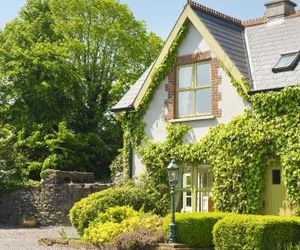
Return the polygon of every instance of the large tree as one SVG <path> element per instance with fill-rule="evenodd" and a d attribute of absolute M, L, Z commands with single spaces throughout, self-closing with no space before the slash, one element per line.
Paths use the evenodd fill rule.
<path fill-rule="evenodd" d="M 154 59 L 162 43 L 159 37 L 152 33 L 147 33 L 144 23 L 136 20 L 126 5 L 122 4 L 115 0 L 28 0 L 26 5 L 22 10 L 18 18 L 6 25 L 5 29 L 0 34 L 0 118 L 0 122 L 11 124 L 19 131 L 20 144 L 29 160 L 24 164 L 38 173 L 41 169 L 52 168 L 83 170 L 92 170 L 98 173 L 103 173 L 121 146 L 121 130 L 119 124 L 112 118 L 109 109 Z"/>

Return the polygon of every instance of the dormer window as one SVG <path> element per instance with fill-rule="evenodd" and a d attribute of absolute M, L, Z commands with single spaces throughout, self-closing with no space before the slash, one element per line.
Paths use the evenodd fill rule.
<path fill-rule="evenodd" d="M 212 100 L 211 77 L 211 66 L 210 62 L 205 61 L 203 62 L 180 66 L 177 69 L 177 116 L 180 117 L 196 116 L 203 115 L 210 115 L 212 112 Z"/>
<path fill-rule="evenodd" d="M 295 52 L 291 53 L 282 54 L 279 60 L 275 66 L 272 70 L 275 73 L 281 72 L 294 70 L 297 66 L 299 62 L 300 58 L 300 50 L 299 52 Z"/>

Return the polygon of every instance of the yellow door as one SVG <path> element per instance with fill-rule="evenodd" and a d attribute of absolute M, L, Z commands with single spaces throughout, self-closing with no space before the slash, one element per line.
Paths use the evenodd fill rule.
<path fill-rule="evenodd" d="M 285 189 L 284 184 L 282 178 L 282 168 L 280 167 L 268 167 L 266 171 L 265 189 L 264 202 L 264 214 L 271 215 L 286 215 L 290 214 L 290 209 L 289 209 L 286 201 L 285 200 Z"/>

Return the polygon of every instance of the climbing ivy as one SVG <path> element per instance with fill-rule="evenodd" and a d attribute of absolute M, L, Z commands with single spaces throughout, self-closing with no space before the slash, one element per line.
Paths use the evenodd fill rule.
<path fill-rule="evenodd" d="M 146 168 L 150 183 L 158 191 L 164 192 L 164 188 L 167 184 L 166 166 L 173 157 L 178 163 L 199 164 L 211 164 L 214 177 L 214 186 L 213 190 L 216 210 L 257 214 L 262 212 L 265 168 L 273 164 L 281 164 L 283 168 L 283 176 L 287 191 L 287 196 L 296 213 L 300 213 L 300 198 L 299 194 L 300 186 L 300 87 L 285 89 L 278 93 L 272 92 L 257 94 L 251 98 L 253 109 L 246 110 L 244 114 L 235 118 L 226 125 L 222 124 L 212 128 L 206 136 L 196 143 L 184 143 L 182 139 L 188 130 L 187 125 L 168 125 L 166 141 L 157 143 L 147 140 L 141 150 L 142 160 Z M 163 192 L 159 197 L 164 197 Z"/>
<path fill-rule="evenodd" d="M 142 180 L 145 184 L 145 189 L 149 195 L 155 196 L 160 206 L 162 211 L 168 211 L 169 207 L 169 189 L 168 178 L 166 168 L 170 161 L 170 159 L 174 158 L 174 153 L 175 155 L 177 149 L 181 149 L 183 145 L 182 139 L 189 130 L 189 126 L 185 125 L 176 126 L 168 124 L 166 129 L 167 131 L 167 137 L 165 141 L 161 142 L 155 143 L 149 139 L 145 138 L 144 143 L 145 145 L 139 147 L 138 151 L 142 157 L 143 163 L 146 167 L 146 173 Z"/>
<path fill-rule="evenodd" d="M 247 80 L 246 78 L 243 78 L 239 81 L 236 80 L 233 76 L 229 69 L 228 69 L 224 63 L 222 63 L 222 67 L 226 73 L 230 78 L 232 84 L 236 89 L 239 95 L 244 98 L 245 101 L 251 102 L 251 100 L 248 94 L 248 93 L 250 90 L 250 85 Z M 245 89 L 244 90 L 242 86 L 244 86 Z"/>
<path fill-rule="evenodd" d="M 143 98 L 136 111 L 129 113 L 123 113 L 119 114 L 118 119 L 122 122 L 122 126 L 124 133 L 123 139 L 124 143 L 123 148 L 121 152 L 123 156 L 125 164 L 124 168 L 127 173 L 129 168 L 128 164 L 129 160 L 129 147 L 130 145 L 134 148 L 138 147 L 145 134 L 144 133 L 145 124 L 142 120 L 143 117 L 148 108 L 158 86 L 165 78 L 171 70 L 174 65 L 177 55 L 177 51 L 179 46 L 183 40 L 189 28 L 185 25 L 181 27 L 168 51 L 168 52 L 163 61 L 153 74 L 151 83 L 146 92 Z"/>
<path fill-rule="evenodd" d="M 124 169 L 128 174 L 129 150 L 130 146 L 141 154 L 143 163 L 146 168 L 146 175 L 143 177 L 147 184 L 148 192 L 160 198 L 160 204 L 163 210 L 168 206 L 168 188 L 166 166 L 173 157 L 180 163 L 195 164 L 211 164 L 214 177 L 214 186 L 213 190 L 216 210 L 243 213 L 261 213 L 263 207 L 264 177 L 266 167 L 275 164 L 281 164 L 283 168 L 283 176 L 287 191 L 287 196 L 296 213 L 300 213 L 300 142 L 300 87 L 288 88 L 278 93 L 274 92 L 262 93 L 249 97 L 246 92 L 251 88 L 246 79 L 242 80 L 246 90 L 241 87 L 241 83 L 236 81 L 228 69 L 223 65 L 225 71 L 240 95 L 252 105 L 253 109 L 245 111 L 243 115 L 236 117 L 226 125 L 222 124 L 212 128 L 206 136 L 196 143 L 184 143 L 183 138 L 189 129 L 187 125 L 167 125 L 167 137 L 165 141 L 156 143 L 146 138 L 144 131 L 145 125 L 142 119 L 150 104 L 156 89 L 173 67 L 177 54 L 177 50 L 187 31 L 187 27 L 182 27 L 162 63 L 152 76 L 152 80 L 139 107 L 135 112 L 119 114 L 124 131 L 124 146 L 122 152 L 125 164 Z M 144 143 L 140 146 L 142 139 Z"/>
<path fill-rule="evenodd" d="M 125 171 L 128 177 L 129 169 L 129 149 L 130 145 L 133 148 L 138 149 L 140 142 L 144 139 L 145 135 L 144 131 L 145 125 L 142 119 L 148 109 L 157 88 L 169 73 L 173 67 L 176 59 L 177 55 L 178 48 L 185 37 L 188 31 L 188 26 L 183 25 L 177 34 L 166 56 L 160 66 L 156 69 L 154 74 L 153 74 L 151 83 L 146 92 L 140 104 L 135 112 L 126 113 L 126 112 L 119 114 L 118 118 L 121 122 L 124 133 L 123 140 L 123 148 L 121 151 L 124 161 L 124 167 Z M 236 81 L 228 69 L 223 65 L 224 69 L 230 77 L 232 83 L 236 88 L 239 94 L 247 100 L 249 101 L 249 97 L 245 91 L 241 86 L 240 82 Z M 242 84 L 250 91 L 250 86 L 246 79 L 242 79 Z"/>

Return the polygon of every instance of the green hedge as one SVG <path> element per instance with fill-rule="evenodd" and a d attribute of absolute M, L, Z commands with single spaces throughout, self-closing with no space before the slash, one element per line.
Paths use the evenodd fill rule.
<path fill-rule="evenodd" d="M 129 185 L 124 186 L 111 188 L 92 194 L 76 203 L 70 211 L 70 219 L 72 224 L 76 229 L 80 235 L 83 235 L 84 231 L 89 225 L 92 222 L 97 218 L 98 214 L 104 212 L 107 208 L 117 206 L 131 206 L 133 209 L 138 210 L 143 209 L 144 212 L 157 211 L 156 202 L 150 199 L 140 188 Z"/>
<path fill-rule="evenodd" d="M 213 235 L 216 250 L 241 250 L 239 249 L 248 250 L 268 250 L 285 249 L 284 246 L 295 244 L 300 241 L 300 219 L 296 217 L 263 216 L 249 215 L 237 215 L 233 217 L 227 217 L 221 220 L 214 226 Z"/>
<path fill-rule="evenodd" d="M 232 215 L 228 213 L 176 213 L 176 242 L 180 243 L 185 244 L 191 247 L 202 247 L 204 248 L 213 246 L 213 235 L 212 237 L 213 226 L 220 220 L 227 216 Z M 164 230 L 167 232 L 169 228 L 170 218 L 170 214 L 164 218 Z"/>

